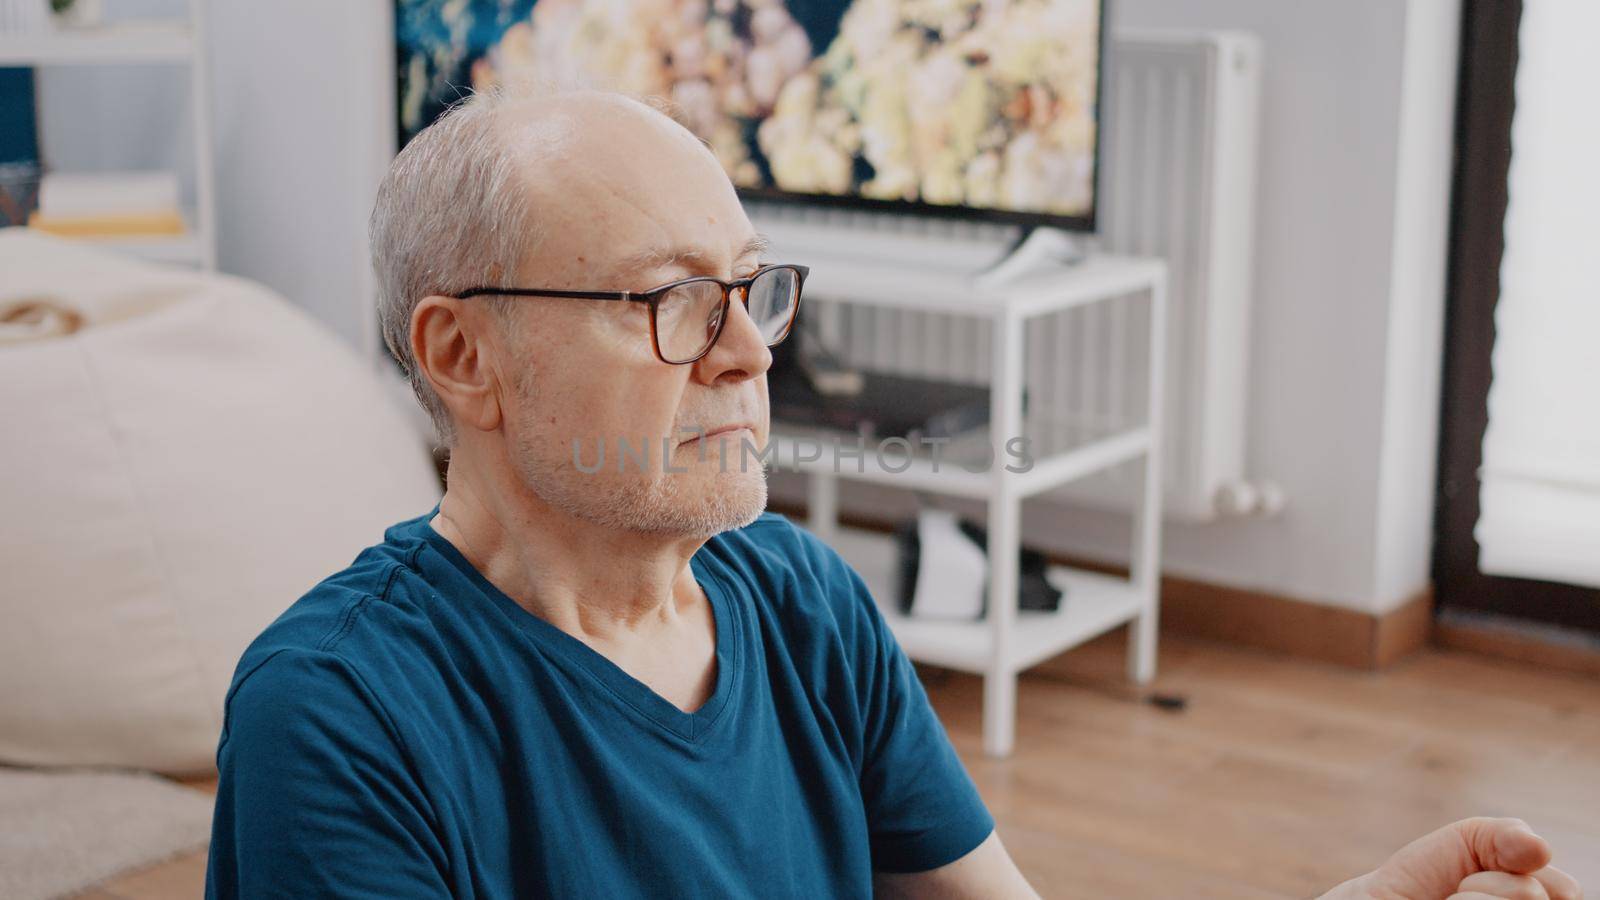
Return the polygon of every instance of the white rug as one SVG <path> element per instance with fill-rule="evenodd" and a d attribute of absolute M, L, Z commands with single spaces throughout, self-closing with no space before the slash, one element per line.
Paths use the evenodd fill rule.
<path fill-rule="evenodd" d="M 147 866 L 207 845 L 214 802 L 211 795 L 150 774 L 115 771 L 74 770 L 56 771 L 0 767 L 0 896 L 9 900 L 44 900 L 74 894 L 115 875 Z"/>

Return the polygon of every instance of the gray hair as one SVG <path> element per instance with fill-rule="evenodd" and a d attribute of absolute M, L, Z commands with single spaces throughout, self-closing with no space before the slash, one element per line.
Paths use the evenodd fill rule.
<path fill-rule="evenodd" d="M 379 188 L 369 227 L 372 261 L 378 281 L 380 327 L 388 349 L 401 366 L 417 398 L 432 419 L 442 446 L 453 446 L 456 431 L 441 400 L 419 368 L 410 347 L 410 319 L 420 300 L 431 295 L 451 295 L 512 276 L 540 237 L 521 179 L 526 161 L 501 123 L 506 110 L 536 99 L 575 93 L 600 93 L 636 102 L 683 125 L 682 111 L 668 99 L 611 90 L 596 90 L 579 80 L 527 79 L 472 94 L 450 107 L 440 118 L 413 137 L 394 160 Z M 487 296 L 482 300 L 503 322 L 517 306 L 509 297 Z"/>
<path fill-rule="evenodd" d="M 410 346 L 410 318 L 421 299 L 431 295 L 450 295 L 512 275 L 536 241 L 527 193 L 521 182 L 524 170 L 506 129 L 501 127 L 501 112 L 527 95 L 496 90 L 473 94 L 450 107 L 443 116 L 413 137 L 394 160 L 380 186 L 369 224 L 371 254 L 379 289 L 378 310 L 383 340 L 407 377 L 416 396 L 433 421 L 442 445 L 454 444 L 454 428 L 444 404 L 420 370 Z M 509 305 L 501 297 L 484 298 L 501 315 Z"/>
<path fill-rule="evenodd" d="M 378 318 L 384 340 L 437 431 L 439 443 L 451 448 L 457 435 L 449 413 L 411 354 L 411 316 L 422 297 L 453 294 L 512 276 L 542 236 L 522 187 L 522 162 L 501 121 L 507 109 L 535 99 L 574 93 L 602 93 L 639 103 L 684 126 L 683 110 L 668 99 L 616 90 L 599 90 L 577 78 L 541 78 L 468 94 L 405 145 L 381 183 L 368 230 L 378 282 Z M 486 295 L 483 301 L 504 322 L 516 306 L 510 297 Z"/>

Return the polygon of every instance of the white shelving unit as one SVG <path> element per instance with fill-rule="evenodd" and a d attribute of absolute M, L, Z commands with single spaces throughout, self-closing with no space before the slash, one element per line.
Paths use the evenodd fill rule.
<path fill-rule="evenodd" d="M 211 134 L 209 65 L 205 37 L 206 0 L 190 0 L 188 20 L 131 22 L 91 27 L 63 27 L 37 34 L 0 34 L 0 67 L 31 67 L 99 65 L 175 65 L 189 68 L 189 102 L 193 121 L 196 206 L 184 212 L 188 233 L 169 237 L 85 239 L 153 261 L 195 265 L 211 271 L 216 268 L 215 191 L 214 161 Z"/>
<path fill-rule="evenodd" d="M 1077 264 L 1048 266 L 1000 286 L 985 286 L 958 272 L 933 266 L 907 267 L 844 252 L 832 259 L 812 246 L 806 254 L 812 270 L 806 293 L 834 302 L 958 314 L 991 323 L 990 428 L 947 445 L 937 465 L 929 456 L 891 453 L 838 454 L 832 436 L 773 422 L 773 466 L 793 468 L 809 475 L 808 527 L 836 548 L 863 575 L 901 646 L 912 659 L 981 675 L 985 678 L 983 721 L 985 754 L 1003 758 L 1013 751 L 1017 676 L 1020 671 L 1124 623 L 1132 623 L 1128 654 L 1128 677 L 1143 684 L 1155 672 L 1160 548 L 1162 418 L 1166 308 L 1166 266 L 1158 259 L 1095 255 Z M 837 525 L 839 481 L 854 480 L 988 501 L 989 597 L 1017 597 L 1020 511 L 1023 500 L 1084 476 L 1133 460 L 1142 460 L 1142 480 L 1131 540 L 1131 575 L 1125 579 L 1058 566 L 1046 576 L 1065 592 L 1058 612 L 1022 611 L 1014 603 L 990 602 L 987 619 L 969 622 L 917 619 L 902 615 L 894 604 L 895 553 L 891 538 Z M 1147 420 L 1062 442 L 1053 431 L 1048 410 L 1033 409 L 1023 418 L 1023 334 L 1037 317 L 1092 304 L 1131 302 L 1148 298 Z M 1024 472 L 1007 469 L 1006 439 L 1021 435 L 1031 438 L 1033 466 Z M 974 464 L 990 452 L 997 463 L 987 468 Z"/>

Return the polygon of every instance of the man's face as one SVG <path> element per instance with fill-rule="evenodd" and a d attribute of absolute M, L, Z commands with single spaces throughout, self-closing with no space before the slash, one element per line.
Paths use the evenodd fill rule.
<path fill-rule="evenodd" d="M 503 338 L 504 367 L 515 373 L 504 395 L 508 449 L 525 489 L 570 515 L 618 529 L 707 536 L 751 522 L 766 505 L 765 473 L 755 455 L 743 452 L 743 443 L 763 448 L 768 437 L 767 371 L 772 355 L 735 294 L 722 335 L 708 354 L 694 364 L 667 365 L 652 351 L 648 306 L 642 303 L 538 298 L 520 300 Z M 516 139 L 543 143 L 538 170 L 527 177 L 542 237 L 514 277 L 516 286 L 559 289 L 643 291 L 687 276 L 706 275 L 728 279 L 748 276 L 758 265 L 755 234 L 725 173 L 699 141 L 670 121 L 634 104 L 610 100 L 535 118 L 520 128 Z M 751 428 L 698 439 L 696 434 L 742 424 Z"/>

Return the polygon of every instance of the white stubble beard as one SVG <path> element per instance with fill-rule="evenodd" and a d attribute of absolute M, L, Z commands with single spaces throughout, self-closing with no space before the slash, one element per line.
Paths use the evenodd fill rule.
<path fill-rule="evenodd" d="M 649 455 L 648 471 L 639 472 L 636 460 L 629 459 L 625 472 L 617 473 L 617 460 L 610 455 L 618 446 L 609 444 L 605 463 L 597 472 L 587 473 L 574 466 L 571 446 L 558 461 L 549 460 L 529 434 L 517 433 L 513 461 L 525 485 L 542 501 L 567 515 L 609 529 L 667 535 L 707 537 L 753 523 L 765 509 L 768 495 L 766 473 L 762 465 L 743 452 L 743 442 L 729 434 L 705 438 L 705 460 L 700 460 L 701 446 L 683 445 L 692 458 L 687 462 L 672 460 L 672 467 L 689 471 L 665 471 L 657 452 Z M 592 460 L 592 444 L 582 447 L 585 460 Z M 662 450 L 662 440 L 656 437 L 654 451 Z"/>

